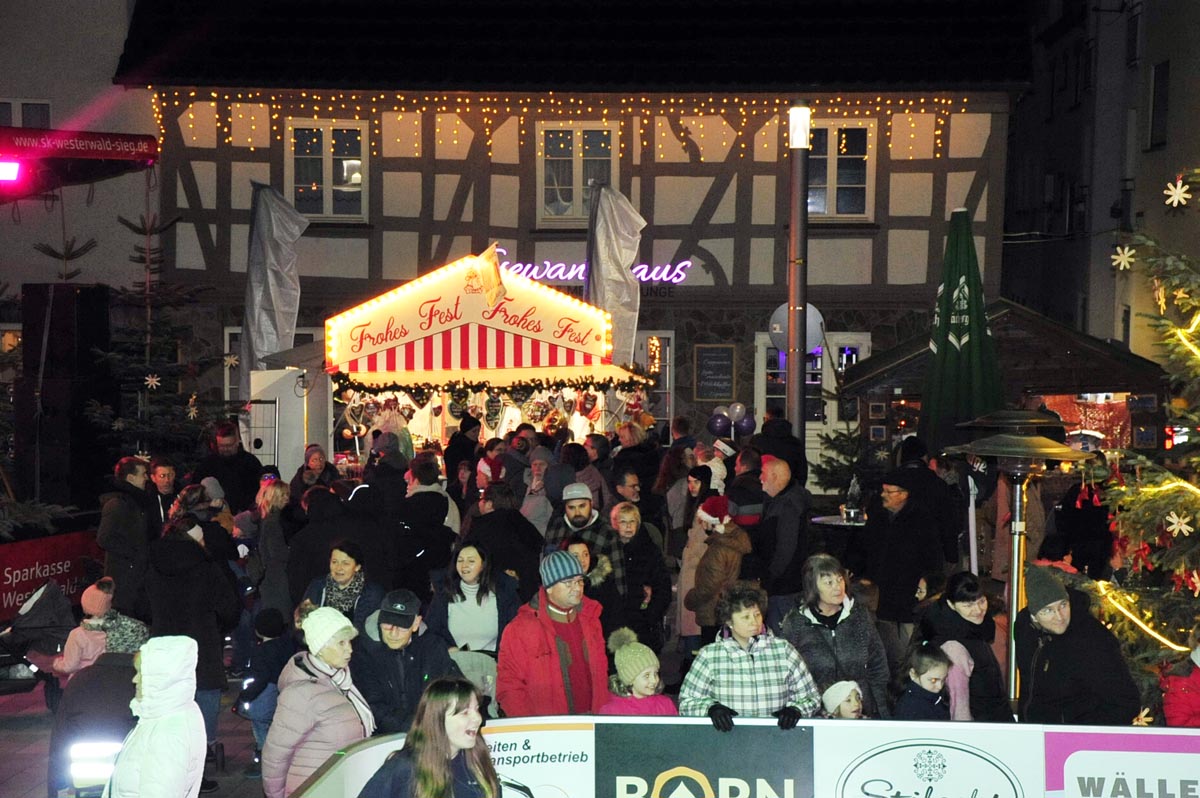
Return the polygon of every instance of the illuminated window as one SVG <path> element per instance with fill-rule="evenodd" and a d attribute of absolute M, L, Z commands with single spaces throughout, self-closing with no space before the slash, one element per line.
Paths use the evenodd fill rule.
<path fill-rule="evenodd" d="M 876 124 L 874 120 L 841 121 L 837 122 L 814 120 L 811 135 L 808 174 L 809 179 L 808 210 L 811 218 L 865 221 L 872 220 L 874 207 L 874 177 L 877 154 L 876 141 Z"/>
<path fill-rule="evenodd" d="M 0 98 L 0 126 L 13 126 L 18 127 L 41 128 L 50 128 L 50 106 L 49 102 L 18 99 Z"/>
<path fill-rule="evenodd" d="M 290 120 L 287 127 L 290 152 L 285 160 L 285 194 L 299 212 L 318 220 L 366 221 L 368 204 L 367 123 L 324 120 Z"/>
<path fill-rule="evenodd" d="M 540 227 L 586 227 L 593 187 L 616 184 L 618 176 L 618 129 L 616 123 L 598 122 L 577 122 L 555 123 L 544 122 L 538 124 L 537 137 L 538 147 L 537 180 L 538 185 L 537 222 Z"/>

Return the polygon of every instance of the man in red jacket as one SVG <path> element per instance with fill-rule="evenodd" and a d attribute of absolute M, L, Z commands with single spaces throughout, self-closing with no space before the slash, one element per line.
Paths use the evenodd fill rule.
<path fill-rule="evenodd" d="M 505 629 L 500 642 L 496 693 L 501 709 L 507 717 L 542 715 L 590 714 L 598 711 L 608 699 L 607 678 L 608 663 L 600 621 L 601 605 L 583 595 L 583 573 L 577 560 L 566 551 L 554 551 L 542 560 L 539 569 L 543 585 L 537 596 L 519 610 L 517 616 Z"/>

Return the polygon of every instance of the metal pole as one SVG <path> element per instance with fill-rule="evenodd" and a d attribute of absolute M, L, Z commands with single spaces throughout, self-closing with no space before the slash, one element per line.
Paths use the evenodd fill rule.
<path fill-rule="evenodd" d="M 1023 589 L 1023 573 L 1024 553 L 1026 537 L 1024 508 L 1025 504 L 1025 488 L 1032 476 L 1028 474 L 1012 474 L 1013 486 L 1011 536 L 1012 544 L 1009 585 L 1008 669 L 1008 688 L 1010 701 L 1016 702 L 1017 697 L 1018 683 L 1017 662 L 1015 648 L 1015 632 L 1017 612 Z"/>
<path fill-rule="evenodd" d="M 808 348 L 806 340 L 808 187 L 809 121 L 809 109 L 801 102 L 789 111 L 791 171 L 791 187 L 788 250 L 788 336 L 786 358 L 786 388 L 787 404 L 786 413 L 802 446 L 806 449 L 805 401 L 806 381 L 806 356 Z"/>

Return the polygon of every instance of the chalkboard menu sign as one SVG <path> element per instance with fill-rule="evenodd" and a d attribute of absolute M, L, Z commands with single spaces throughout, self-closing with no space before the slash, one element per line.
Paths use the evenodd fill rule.
<path fill-rule="evenodd" d="M 735 381 L 736 347 L 732 345 L 695 345 L 694 350 L 694 401 L 735 402 Z"/>

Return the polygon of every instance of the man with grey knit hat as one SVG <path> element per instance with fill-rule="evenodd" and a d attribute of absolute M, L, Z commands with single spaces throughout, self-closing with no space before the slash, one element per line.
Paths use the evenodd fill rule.
<path fill-rule="evenodd" d="M 1032 723 L 1128 726 L 1139 713 L 1140 697 L 1115 637 L 1090 611 L 1090 600 L 1086 594 L 1066 588 L 1056 576 L 1055 569 L 1031 565 L 1024 570 L 1027 605 L 1017 616 L 1014 627 L 1015 649 L 1020 678 L 1019 720 Z"/>
<path fill-rule="evenodd" d="M 521 608 L 503 632 L 498 655 L 496 697 L 507 717 L 539 715 L 590 714 L 597 713 L 609 698 L 607 677 L 608 663 L 601 624 L 599 603 L 584 596 L 582 569 L 575 557 L 566 551 L 557 550 L 543 558 L 539 568 L 542 584 L 537 596 Z"/>
<path fill-rule="evenodd" d="M 602 554 L 608 557 L 613 567 L 612 578 L 621 594 L 625 594 L 625 576 L 624 557 L 617 534 L 608 521 L 594 506 L 591 488 L 586 483 L 576 482 L 566 486 L 563 491 L 563 512 L 551 518 L 545 533 L 547 550 L 563 547 L 569 539 L 577 537 L 587 542 L 592 548 L 593 556 Z"/>

